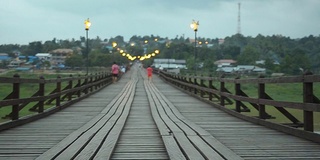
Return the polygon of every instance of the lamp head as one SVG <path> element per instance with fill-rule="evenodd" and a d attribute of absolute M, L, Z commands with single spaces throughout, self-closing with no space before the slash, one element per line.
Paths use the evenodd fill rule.
<path fill-rule="evenodd" d="M 112 42 L 112 46 L 114 49 L 117 45 L 117 43 L 116 42 Z"/>
<path fill-rule="evenodd" d="M 199 21 L 196 21 L 194 19 L 190 25 L 190 26 L 196 33 L 197 29 L 198 31 Z"/>
<path fill-rule="evenodd" d="M 91 22 L 89 21 L 89 17 L 86 21 L 85 19 L 84 25 L 85 23 L 85 30 L 89 30 L 90 26 L 91 26 Z"/>

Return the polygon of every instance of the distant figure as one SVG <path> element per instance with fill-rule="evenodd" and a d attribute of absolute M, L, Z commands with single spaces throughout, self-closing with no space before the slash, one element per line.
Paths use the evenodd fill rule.
<path fill-rule="evenodd" d="M 149 66 L 148 65 L 147 72 L 148 80 L 151 81 L 152 79 L 152 75 L 153 69 Z"/>
<path fill-rule="evenodd" d="M 126 71 L 126 68 L 123 66 L 121 66 L 121 71 L 123 75 Z"/>
<path fill-rule="evenodd" d="M 113 83 L 117 82 L 117 80 L 119 72 L 119 66 L 115 63 L 117 62 L 114 62 L 111 68 L 112 75 L 112 79 Z"/>

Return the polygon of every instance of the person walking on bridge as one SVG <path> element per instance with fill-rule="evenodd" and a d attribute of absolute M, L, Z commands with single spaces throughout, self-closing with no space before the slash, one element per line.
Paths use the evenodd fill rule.
<path fill-rule="evenodd" d="M 117 82 L 118 78 L 119 70 L 120 69 L 116 62 L 113 62 L 113 64 L 111 68 L 112 76 L 113 83 Z"/>
<path fill-rule="evenodd" d="M 149 82 L 152 80 L 152 74 L 153 70 L 149 65 L 147 69 L 147 74 Z"/>

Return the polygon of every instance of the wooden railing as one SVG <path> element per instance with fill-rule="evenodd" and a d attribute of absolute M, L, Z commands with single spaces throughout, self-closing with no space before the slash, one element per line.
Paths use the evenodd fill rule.
<path fill-rule="evenodd" d="M 7 77 L 0 77 L 0 85 L 8 85 L 12 84 L 12 91 L 4 99 L 0 101 L 0 108 L 7 107 L 11 107 L 13 110 L 1 118 L 10 118 L 11 120 L 0 125 L 0 130 L 2 130 L 26 123 L 35 120 L 53 113 L 74 103 L 98 91 L 104 87 L 112 83 L 111 73 L 98 73 L 85 76 L 70 76 L 66 78 L 62 78 L 59 76 L 55 79 L 45 79 L 43 76 L 38 79 L 28 79 L 22 78 L 17 74 L 11 78 Z M 23 84 L 33 84 L 38 85 L 37 91 L 30 97 L 26 98 L 20 97 Z M 21 110 L 26 108 L 28 106 L 29 111 L 37 112 L 39 114 L 34 114 L 30 116 L 21 117 L 19 114 Z M 44 93 L 50 88 L 46 87 L 50 85 L 54 89 L 50 92 Z M 46 104 L 54 107 L 48 107 L 49 109 L 45 110 Z"/>
<path fill-rule="evenodd" d="M 314 112 L 320 112 L 320 100 L 314 93 L 314 85 L 318 82 L 320 82 L 320 75 L 305 74 L 301 76 L 286 77 L 268 78 L 263 77 L 247 79 L 216 77 L 192 76 L 185 76 L 163 72 L 159 72 L 159 76 L 191 95 L 195 96 L 200 99 L 209 103 L 237 117 L 259 124 L 285 132 L 293 135 L 320 142 L 320 138 L 319 134 L 314 133 Z M 298 102 L 295 100 L 291 101 L 275 100 L 277 95 L 269 95 L 266 91 L 266 84 L 299 84 L 303 86 L 299 93 L 301 96 L 302 101 Z M 270 107 L 273 107 L 281 113 L 280 115 L 284 116 L 292 123 L 281 124 L 266 120 L 268 119 L 275 118 L 265 110 Z M 242 86 L 250 84 L 256 90 L 257 96 L 248 96 L 242 88 Z M 295 109 L 301 111 L 303 116 L 303 121 L 302 122 L 294 115 L 289 112 L 288 109 Z M 247 114 L 240 114 L 243 112 L 250 112 L 251 108 L 257 110 L 258 115 L 250 116 Z M 231 84 L 233 86 L 234 90 L 229 89 Z M 228 90 L 225 84 L 229 85 Z M 303 126 L 303 130 L 298 128 Z"/>

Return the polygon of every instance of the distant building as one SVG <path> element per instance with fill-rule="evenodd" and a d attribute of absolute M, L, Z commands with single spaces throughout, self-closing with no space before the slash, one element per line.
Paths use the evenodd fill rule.
<path fill-rule="evenodd" d="M 266 69 L 251 65 L 239 65 L 235 67 L 234 67 L 230 65 L 227 65 L 223 66 L 218 66 L 217 70 L 215 71 L 222 73 L 232 74 L 232 73 L 249 74 L 264 74 L 266 73 Z"/>
<path fill-rule="evenodd" d="M 50 51 L 51 56 L 52 54 L 51 61 L 53 65 L 65 64 L 65 62 L 66 58 L 70 57 L 73 53 L 73 50 L 71 49 L 55 49 L 57 50 Z"/>
<path fill-rule="evenodd" d="M 213 63 L 219 67 L 227 66 L 231 66 L 235 64 L 236 62 L 237 64 L 237 61 L 230 59 L 223 59 L 216 61 Z"/>
<path fill-rule="evenodd" d="M 10 68 L 15 68 L 20 67 L 25 63 L 22 61 L 18 60 L 14 60 L 12 61 L 11 61 L 7 67 Z"/>
<path fill-rule="evenodd" d="M 219 39 L 218 42 L 219 45 L 223 44 L 225 41 L 224 39 Z"/>
<path fill-rule="evenodd" d="M 52 55 L 49 53 L 37 53 L 35 56 L 39 58 L 40 61 L 47 61 L 51 62 Z"/>
<path fill-rule="evenodd" d="M 170 69 L 174 69 L 181 68 L 179 69 L 184 69 L 188 68 L 186 66 L 186 60 L 182 60 L 170 59 L 154 59 L 153 65 L 152 66 L 156 67 L 154 68 Z"/>
<path fill-rule="evenodd" d="M 257 64 L 265 65 L 263 64 L 265 64 L 265 60 L 260 60 L 255 62 Z"/>
<path fill-rule="evenodd" d="M 264 74 L 266 73 L 266 69 L 265 68 L 261 68 L 256 66 L 250 65 L 238 65 L 235 69 L 236 72 L 241 73 L 253 73 Z"/>
<path fill-rule="evenodd" d="M 11 60 L 11 56 L 10 58 L 7 53 L 0 53 L 0 62 L 5 61 L 10 61 Z"/>
<path fill-rule="evenodd" d="M 233 73 L 235 72 L 235 68 L 233 67 L 220 67 L 215 71 L 222 73 L 230 73 L 228 74 Z"/>
<path fill-rule="evenodd" d="M 27 64 L 31 64 L 36 61 L 40 59 L 39 58 L 35 56 L 18 56 L 17 60 L 23 61 L 23 63 Z"/>

